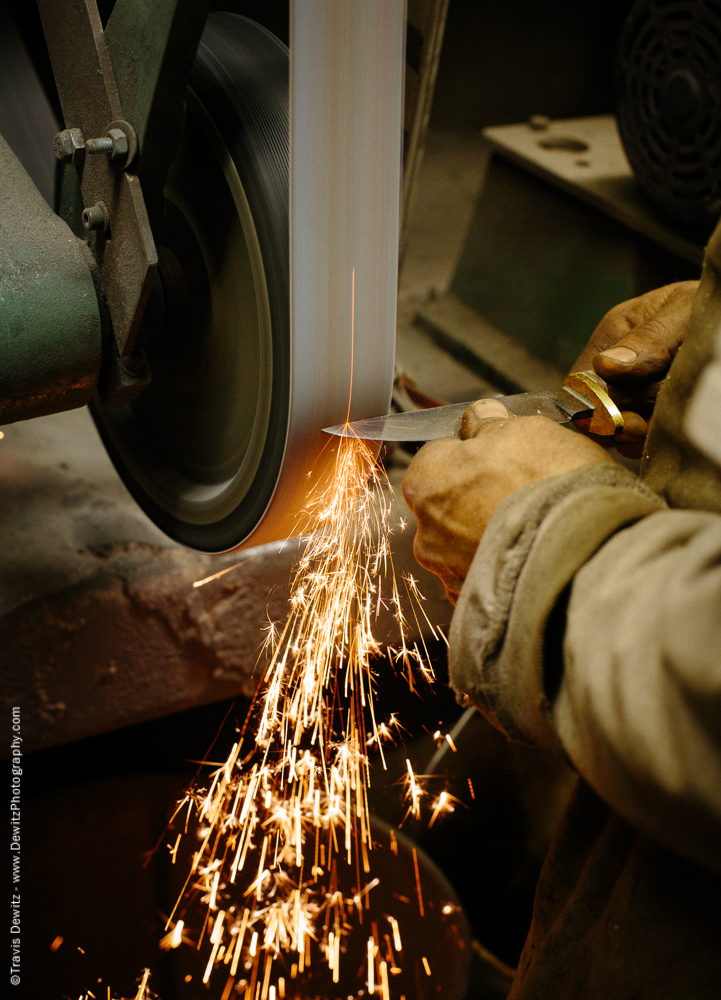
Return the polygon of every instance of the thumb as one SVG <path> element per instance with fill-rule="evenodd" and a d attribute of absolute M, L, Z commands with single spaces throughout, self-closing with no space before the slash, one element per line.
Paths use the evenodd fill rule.
<path fill-rule="evenodd" d="M 478 400 L 469 406 L 463 414 L 460 436 L 462 440 L 466 440 L 477 436 L 485 430 L 496 425 L 499 419 L 506 419 L 510 417 L 510 413 L 501 401 L 493 398 Z"/>
<path fill-rule="evenodd" d="M 679 309 L 680 303 L 670 302 L 652 318 L 632 329 L 611 348 L 596 355 L 593 361 L 594 370 L 605 379 L 612 383 L 634 384 L 664 377 L 687 332 L 688 324 L 688 309 Z"/>

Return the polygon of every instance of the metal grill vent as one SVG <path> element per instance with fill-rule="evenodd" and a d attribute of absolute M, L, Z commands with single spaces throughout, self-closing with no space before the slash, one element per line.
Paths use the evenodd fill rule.
<path fill-rule="evenodd" d="M 616 69 L 619 131 L 627 155 L 640 186 L 655 203 L 679 221 L 709 229 L 721 213 L 721 3 L 714 0 L 639 0 L 632 9 L 621 36 Z"/>

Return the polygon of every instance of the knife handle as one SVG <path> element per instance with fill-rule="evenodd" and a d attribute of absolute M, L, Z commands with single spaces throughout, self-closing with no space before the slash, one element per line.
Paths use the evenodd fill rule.
<path fill-rule="evenodd" d="M 589 433 L 609 437 L 620 433 L 623 429 L 624 421 L 620 411 L 609 395 L 607 383 L 594 372 L 588 371 L 580 371 L 569 374 L 564 380 L 564 384 L 589 401 L 594 409 L 588 428 Z"/>

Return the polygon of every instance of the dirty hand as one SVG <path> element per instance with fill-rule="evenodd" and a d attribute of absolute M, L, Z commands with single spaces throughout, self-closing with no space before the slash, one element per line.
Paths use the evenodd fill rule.
<path fill-rule="evenodd" d="M 685 281 L 668 285 L 617 305 L 606 314 L 593 333 L 588 344 L 573 366 L 572 371 L 594 369 L 608 384 L 610 394 L 621 410 L 624 418 L 624 431 L 611 441 L 623 455 L 635 458 L 640 457 L 648 428 L 646 418 L 651 414 L 660 382 L 665 376 L 676 353 L 688 330 L 692 300 L 698 287 L 698 281 Z M 578 426 L 585 430 L 584 421 L 578 421 Z M 602 444 L 605 439 L 595 438 Z"/>
<path fill-rule="evenodd" d="M 529 483 L 559 475 L 584 465 L 611 460 L 604 449 L 589 439 L 542 417 L 509 418 L 507 409 L 496 399 L 479 400 L 465 411 L 462 438 L 445 438 L 427 443 L 412 460 L 403 482 L 403 495 L 419 521 L 414 543 L 414 553 L 419 563 L 440 577 L 450 601 L 455 603 L 481 538 L 496 507 L 511 492 Z"/>

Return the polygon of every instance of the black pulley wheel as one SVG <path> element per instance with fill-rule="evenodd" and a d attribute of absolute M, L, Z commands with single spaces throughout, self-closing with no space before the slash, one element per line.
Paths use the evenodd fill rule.
<path fill-rule="evenodd" d="M 92 412 L 105 444 L 125 484 L 148 516 L 172 538 L 198 551 L 219 552 L 239 547 L 264 517 L 276 485 L 284 457 L 290 394 L 289 193 L 288 49 L 262 26 L 236 14 L 210 14 L 197 54 L 187 95 L 187 113 L 181 144 L 166 183 L 167 212 L 156 239 L 164 305 L 164 322 L 146 334 L 144 343 L 153 381 L 133 403 L 110 409 L 95 401 Z"/>
<path fill-rule="evenodd" d="M 650 199 L 676 220 L 709 230 L 721 215 L 721 3 L 716 0 L 640 0 L 632 7 L 620 40 L 616 70 L 618 126 L 623 145 L 638 182 Z"/>

